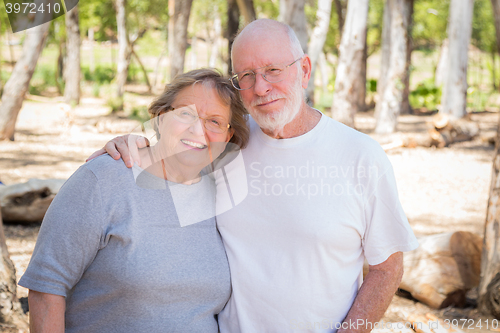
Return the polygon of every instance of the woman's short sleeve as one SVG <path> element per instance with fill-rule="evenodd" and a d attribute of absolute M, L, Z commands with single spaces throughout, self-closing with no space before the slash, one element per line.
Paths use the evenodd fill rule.
<path fill-rule="evenodd" d="M 25 273 L 19 281 L 19 285 L 36 291 L 58 295 L 67 296 L 68 291 L 79 281 L 83 273 L 93 260 L 100 246 L 104 228 L 102 203 L 99 186 L 96 176 L 84 165 L 77 170 L 66 182 L 57 194 L 45 215 L 30 263 Z"/>

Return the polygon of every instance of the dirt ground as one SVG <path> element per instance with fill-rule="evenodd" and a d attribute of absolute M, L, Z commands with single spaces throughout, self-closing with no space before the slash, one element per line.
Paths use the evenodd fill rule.
<path fill-rule="evenodd" d="M 395 171 L 401 201 L 413 229 L 418 236 L 461 230 L 483 235 L 494 148 L 484 138 L 495 134 L 499 115 L 495 113 L 477 113 L 470 118 L 479 124 L 482 135 L 473 141 L 455 144 L 447 148 L 397 148 L 387 152 Z M 92 153 L 113 137 L 127 133 L 137 127 L 140 123 L 116 115 L 108 116 L 109 110 L 102 99 L 84 98 L 81 104 L 73 110 L 61 103 L 59 98 L 34 98 L 25 102 L 18 118 L 15 142 L 0 142 L 0 180 L 7 185 L 26 181 L 31 178 L 54 178 L 67 179 L 84 161 Z M 481 316 L 473 307 L 463 309 L 449 308 L 439 311 L 430 309 L 422 304 L 397 295 L 385 315 L 384 322 L 404 322 L 408 313 L 431 313 L 446 319 L 473 319 L 476 324 L 491 318 Z M 35 243 L 39 225 L 4 225 L 11 258 L 15 263 L 17 279 L 22 275 L 26 268 Z M 404 134 L 421 133 L 427 131 L 429 116 L 411 116 L 400 116 L 398 128 Z M 372 134 L 375 123 L 372 113 L 360 113 L 356 119 L 356 127 L 383 143 L 393 140 L 395 136 L 383 137 Z M 27 297 L 27 289 L 18 286 L 18 297 Z M 142 103 L 147 104 L 152 98 L 142 96 Z M 474 304 L 474 292 L 470 296 L 470 304 Z M 476 328 L 477 332 L 496 331 Z"/>

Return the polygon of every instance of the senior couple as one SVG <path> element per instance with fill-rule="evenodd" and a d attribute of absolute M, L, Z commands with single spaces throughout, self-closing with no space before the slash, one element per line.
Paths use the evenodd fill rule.
<path fill-rule="evenodd" d="M 326 117 L 306 104 L 303 95 L 311 75 L 311 63 L 291 28 L 272 20 L 264 19 L 249 23 L 235 39 L 232 50 L 234 76 L 231 83 L 212 70 L 198 70 L 179 75 L 150 107 L 157 143 L 147 147 L 143 139 L 117 138 L 106 144 L 107 155 L 100 156 L 83 165 L 64 185 L 46 214 L 29 267 L 19 283 L 29 289 L 30 323 L 33 332 L 285 332 L 367 332 L 384 314 L 402 277 L 403 253 L 418 246 L 399 201 L 392 167 L 381 147 L 369 137 Z M 362 269 L 365 258 L 370 270 L 363 280 Z M 182 218 L 195 215 L 195 219 L 183 224 Z M 118 160 L 121 155 L 130 170 Z"/>

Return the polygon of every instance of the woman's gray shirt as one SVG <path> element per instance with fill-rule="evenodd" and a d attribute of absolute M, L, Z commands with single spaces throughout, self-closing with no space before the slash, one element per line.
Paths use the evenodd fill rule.
<path fill-rule="evenodd" d="M 174 192 L 177 201 L 185 199 L 183 206 L 198 210 L 199 198 L 214 198 L 213 187 L 208 177 L 203 177 L 199 183 L 188 186 L 178 184 L 172 192 L 164 181 L 144 172 L 136 180 L 131 169 L 126 168 L 122 161 L 116 161 L 106 155 L 88 162 L 77 170 L 63 186 L 46 213 L 29 267 L 19 282 L 21 286 L 37 291 L 66 297 L 66 332 L 218 332 L 215 316 L 222 310 L 230 295 L 230 276 L 226 255 L 213 218 L 181 227 L 172 196 Z"/>

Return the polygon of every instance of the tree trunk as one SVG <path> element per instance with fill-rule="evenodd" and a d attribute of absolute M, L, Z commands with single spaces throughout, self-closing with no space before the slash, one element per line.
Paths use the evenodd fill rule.
<path fill-rule="evenodd" d="M 465 306 L 465 295 L 467 291 L 477 286 L 479 282 L 482 240 L 480 236 L 468 232 L 458 231 L 458 232 L 439 234 L 419 238 L 420 247 L 415 250 L 405 254 L 404 267 L 404 274 L 399 288 L 410 292 L 414 298 L 433 308 L 438 309 L 452 305 Z"/>
<path fill-rule="evenodd" d="M 219 55 L 219 42 L 221 35 L 221 20 L 218 12 L 218 8 L 216 5 L 214 9 L 215 14 L 213 26 L 213 37 L 211 41 L 211 49 L 209 61 L 209 67 L 215 68 L 216 67 L 216 63 Z"/>
<path fill-rule="evenodd" d="M 359 89 L 357 90 L 358 96 L 357 98 L 358 102 L 358 111 L 365 111 L 366 109 L 366 78 L 367 68 L 368 48 L 366 36 L 366 32 L 365 34 L 365 39 L 364 44 L 363 57 L 361 65 L 361 72 L 360 77 L 361 81 L 359 85 Z"/>
<path fill-rule="evenodd" d="M 95 69 L 95 64 L 94 45 L 95 42 L 94 37 L 94 28 L 89 28 L 88 32 L 88 36 L 90 49 L 89 65 L 89 69 L 91 73 L 94 73 Z"/>
<path fill-rule="evenodd" d="M 491 72 L 492 78 L 492 88 L 495 92 L 497 90 L 497 86 L 496 71 L 496 53 L 497 53 L 493 48 L 490 53 L 492 62 Z"/>
<path fill-rule="evenodd" d="M 300 43 L 305 54 L 308 52 L 308 44 L 307 22 L 304 9 L 305 1 L 301 0 L 281 0 L 280 3 L 280 21 L 289 25 L 294 31 L 297 36 Z"/>
<path fill-rule="evenodd" d="M 497 50 L 500 55 L 500 0 L 491 0 L 495 24 L 497 46 Z M 493 68 L 495 68 L 495 64 L 493 61 Z"/>
<path fill-rule="evenodd" d="M 169 14 L 170 18 L 169 27 L 169 41 L 170 61 L 171 65 L 170 76 L 171 80 L 177 75 L 184 71 L 185 54 L 187 46 L 187 30 L 191 8 L 192 2 L 194 0 L 169 0 Z"/>
<path fill-rule="evenodd" d="M 448 62 L 449 47 L 449 43 L 448 39 L 445 39 L 442 44 L 440 48 L 440 52 L 435 74 L 435 82 L 436 86 L 441 87 L 443 86 L 445 79 L 445 73 L 447 73 L 448 69 L 448 65 L 447 60 Z"/>
<path fill-rule="evenodd" d="M 405 86 L 407 51 L 408 27 L 408 16 L 404 14 L 410 0 L 387 0 L 387 5 L 385 8 L 389 10 L 390 16 L 390 34 L 389 41 L 382 41 L 384 44 L 389 42 L 389 47 L 390 53 L 386 76 L 382 81 L 383 85 L 376 108 L 377 122 L 375 132 L 380 134 L 393 133 L 396 129 L 397 123 L 397 119 L 401 111 Z"/>
<path fill-rule="evenodd" d="M 310 57 L 312 66 L 311 75 L 306 92 L 311 105 L 314 105 L 315 74 L 319 56 L 323 49 L 329 27 L 330 17 L 332 4 L 332 0 L 319 0 L 318 4 L 316 24 L 313 30 L 308 47 L 308 54 Z"/>
<path fill-rule="evenodd" d="M 126 23 L 126 0 L 116 0 L 117 24 L 118 40 L 119 48 L 118 53 L 117 74 L 116 78 L 117 88 L 117 95 L 121 100 L 123 107 L 123 97 L 128 73 L 128 69 L 130 64 L 131 54 L 131 50 Z"/>
<path fill-rule="evenodd" d="M 368 9 L 368 0 L 349 0 L 347 8 L 347 13 L 339 51 L 339 60 L 336 77 L 332 108 L 332 117 L 337 120 L 349 126 L 354 127 L 354 116 L 358 110 L 358 91 L 363 83 L 362 74 L 362 66 L 367 25 Z"/>
<path fill-rule="evenodd" d="M 132 46 L 131 51 L 131 53 L 135 58 L 139 65 L 144 75 L 145 82 L 148 87 L 148 92 L 150 92 L 152 91 L 152 87 L 149 80 L 147 71 L 146 70 L 142 62 L 137 54 L 133 48 Z"/>
<path fill-rule="evenodd" d="M 79 20 L 78 7 L 76 6 L 70 11 L 66 13 L 65 17 L 67 40 L 66 38 L 67 52 L 67 60 L 64 73 L 65 73 L 65 84 L 64 97 L 66 103 L 78 105 L 80 98 L 80 78 L 81 74 L 80 65 L 80 35 Z"/>
<path fill-rule="evenodd" d="M 478 307 L 481 311 L 493 313 L 500 320 L 500 288 L 492 288 L 495 284 L 500 274 L 500 120 L 497 131 L 496 152 L 493 162 L 491 181 L 485 228 L 481 267 L 481 278 L 478 291 L 479 297 Z"/>
<path fill-rule="evenodd" d="M 401 114 L 410 114 L 413 112 L 411 106 L 409 102 L 410 84 L 410 78 L 411 70 L 410 72 L 411 62 L 411 58 L 413 47 L 412 38 L 413 20 L 414 4 L 414 0 L 409 0 L 404 3 L 408 5 L 405 7 L 405 11 L 406 19 L 408 23 L 407 36 L 407 55 L 405 69 L 405 76 L 404 83 L 405 87 L 403 93 L 403 100 L 401 110 Z"/>
<path fill-rule="evenodd" d="M 343 31 L 343 29 L 345 18 L 344 14 L 345 10 L 345 0 L 335 0 L 335 4 L 337 16 L 338 26 L 339 35 L 341 38 Z"/>
<path fill-rule="evenodd" d="M 31 79 L 39 57 L 43 48 L 48 32 L 50 22 L 48 22 L 28 30 L 26 33 L 26 38 L 24 42 L 22 55 L 17 62 L 13 70 L 11 75 L 4 88 L 1 100 L 0 109 L 0 141 L 7 139 L 14 140 L 15 124 Z"/>
<path fill-rule="evenodd" d="M 445 74 L 443 91 L 440 111 L 453 117 L 460 118 L 466 115 L 467 74 L 468 58 L 468 50 L 472 29 L 472 17 L 474 0 L 453 0 L 450 5 L 450 13 L 448 27 L 449 50 L 447 59 L 448 69 Z"/>
<path fill-rule="evenodd" d="M 225 32 L 225 36 L 228 41 L 228 57 L 227 59 L 228 75 L 232 75 L 232 66 L 231 51 L 233 42 L 238 31 L 239 25 L 239 21 L 240 11 L 236 0 L 228 0 L 227 17 L 228 15 L 227 24 L 227 29 Z"/>
<path fill-rule="evenodd" d="M 15 269 L 14 265 L 10 259 L 6 243 L 2 219 L 2 215 L 0 210 L 0 248 L 2 260 L 0 262 L 0 323 L 8 325 L 19 330 L 28 330 L 28 325 L 25 319 L 21 305 L 16 295 L 16 290 L 17 286 L 16 282 Z"/>
<path fill-rule="evenodd" d="M 239 9 L 239 11 L 242 15 L 244 19 L 244 25 L 248 25 L 248 24 L 256 19 L 256 14 L 254 6 L 253 0 L 236 0 L 237 5 Z M 234 0 L 230 0 L 231 3 Z"/>

